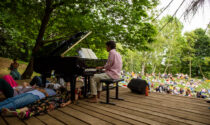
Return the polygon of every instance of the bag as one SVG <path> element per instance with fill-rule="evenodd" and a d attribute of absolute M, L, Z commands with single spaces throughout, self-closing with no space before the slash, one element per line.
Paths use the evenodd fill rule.
<path fill-rule="evenodd" d="M 137 93 L 141 94 L 145 94 L 145 90 L 147 85 L 149 87 L 148 83 L 144 80 L 140 79 L 133 79 L 129 82 L 128 87 L 128 89 L 129 87 L 131 91 Z"/>

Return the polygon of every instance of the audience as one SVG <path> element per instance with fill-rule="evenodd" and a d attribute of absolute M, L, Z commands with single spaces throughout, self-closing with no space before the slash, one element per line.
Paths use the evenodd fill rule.
<path fill-rule="evenodd" d="M 46 88 L 39 88 L 43 86 L 41 77 L 35 76 L 30 83 L 24 82 L 22 86 L 18 85 L 11 75 L 6 75 L 0 81 L 0 89 L 7 99 L 0 103 L 0 111 L 3 116 L 16 116 L 23 119 L 42 114 L 60 107 L 63 107 L 71 103 L 70 98 L 70 83 L 65 83 L 62 78 L 57 78 L 58 83 L 47 81 Z M 149 83 L 149 87 L 151 92 L 158 92 L 178 95 L 189 96 L 194 96 L 200 98 L 205 98 L 209 96 L 210 90 L 204 89 L 200 91 L 196 91 L 196 89 L 203 81 L 196 79 L 189 79 L 188 75 L 180 74 L 176 74 L 174 78 L 172 74 L 161 74 L 159 73 L 156 77 L 155 73 L 151 74 L 146 74 L 146 76 L 141 75 L 137 75 L 134 73 L 131 74 L 123 72 L 122 77 L 126 80 L 120 84 L 123 86 L 133 78 L 144 79 Z M 75 100 L 77 100 L 81 94 L 81 89 L 77 87 L 76 92 Z M 77 82 L 84 82 L 81 80 L 77 80 Z"/>
<path fill-rule="evenodd" d="M 191 96 L 201 98 L 206 98 L 210 96 L 210 89 L 205 89 L 204 87 L 201 91 L 202 86 L 203 80 L 199 79 L 193 79 L 192 77 L 190 80 L 188 74 L 178 73 L 173 76 L 170 72 L 169 74 L 163 73 L 164 74 L 159 73 L 157 77 L 155 74 L 155 73 L 143 75 L 137 74 L 137 75 L 133 72 L 130 74 L 128 71 L 127 73 L 123 72 L 122 76 L 125 80 L 125 82 L 124 83 L 120 83 L 120 86 L 126 86 L 132 78 L 134 78 L 145 79 L 148 83 L 150 86 L 150 91 L 153 92 L 158 92 L 172 94 L 186 96 Z M 196 93 L 198 92 L 199 94 Z"/>

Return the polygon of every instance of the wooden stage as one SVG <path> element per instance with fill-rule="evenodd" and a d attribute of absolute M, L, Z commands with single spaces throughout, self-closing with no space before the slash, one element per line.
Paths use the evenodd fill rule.
<path fill-rule="evenodd" d="M 120 96 L 126 100 L 124 101 L 120 101 L 110 100 L 116 103 L 116 106 L 110 105 L 89 103 L 84 100 L 79 100 L 79 104 L 75 105 L 70 105 L 66 107 L 55 110 L 44 115 L 33 117 L 27 120 L 22 121 L 15 117 L 0 117 L 0 125 L 22 125 L 26 124 L 31 125 L 45 125 L 43 124 L 56 125 L 68 124 L 77 125 L 84 125 L 91 124 L 95 125 L 112 124 L 125 125 L 132 124 L 136 125 L 147 124 L 161 124 L 159 125 L 167 124 L 171 124 L 175 125 L 182 124 L 192 124 L 197 125 L 206 124 L 210 124 L 210 109 L 207 108 L 210 107 L 210 104 L 206 103 L 203 99 L 179 96 L 156 93 L 150 93 L 149 96 L 139 95 L 131 93 L 128 89 L 120 88 Z M 105 100 L 105 93 L 104 91 L 101 100 Z M 114 90 L 112 90 L 110 95 L 114 95 Z"/>

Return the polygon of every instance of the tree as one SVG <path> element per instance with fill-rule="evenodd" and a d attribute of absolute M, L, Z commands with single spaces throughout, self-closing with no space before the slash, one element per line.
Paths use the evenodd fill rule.
<path fill-rule="evenodd" d="M 200 72 L 204 78 L 206 77 L 204 71 L 203 73 L 203 69 L 208 75 L 208 78 L 210 74 L 209 71 L 209 65 L 210 64 L 206 63 L 208 65 L 205 65 L 205 61 L 207 61 L 209 59 L 210 55 L 210 36 L 209 38 L 206 34 L 205 36 L 205 31 L 202 29 L 196 29 L 194 32 L 197 37 L 197 39 L 195 39 L 195 47 L 194 45 L 195 53 L 196 56 L 195 61 L 196 63 L 199 68 Z M 203 66 L 204 68 L 204 69 L 202 68 Z"/>
<path fill-rule="evenodd" d="M 163 37 L 159 35 L 156 37 L 156 41 L 155 42 L 151 44 L 152 51 L 151 52 L 151 57 L 149 61 L 149 62 L 152 66 L 152 73 L 155 73 L 156 71 L 157 68 L 159 73 L 160 71 L 161 73 L 161 70 L 162 64 L 161 64 L 163 60 L 164 56 L 164 50 L 165 48 L 163 47 L 166 41 L 167 40 Z"/>
<path fill-rule="evenodd" d="M 182 49 L 182 54 L 181 58 L 182 62 L 182 69 L 184 69 L 186 65 L 189 65 L 189 73 L 193 71 L 192 75 L 195 76 L 202 76 L 204 79 L 205 77 L 209 78 L 209 65 L 210 59 L 209 61 L 210 55 L 209 50 L 210 52 L 209 45 L 210 47 L 209 41 L 210 43 L 210 36 L 209 38 L 206 34 L 205 36 L 205 30 L 201 29 L 200 29 L 193 30 L 195 31 L 185 33 L 185 40 Z"/>
<path fill-rule="evenodd" d="M 165 56 L 163 62 L 162 62 L 165 66 L 164 74 L 165 73 L 166 73 L 170 66 L 173 65 L 173 67 L 178 68 L 177 65 L 179 61 L 180 58 L 178 58 L 179 56 L 180 51 L 180 47 L 182 40 L 181 41 L 182 37 L 181 32 L 183 28 L 183 27 L 182 23 L 175 17 L 168 16 L 164 17 L 160 20 L 158 25 L 159 25 L 160 28 L 167 22 L 170 20 L 172 20 L 172 22 L 167 25 L 159 34 L 163 38 L 162 40 L 164 41 L 158 41 L 164 43 L 162 45 L 164 49 L 163 56 Z"/>
<path fill-rule="evenodd" d="M 48 44 L 57 40 L 61 40 L 65 39 L 79 31 L 93 31 L 92 35 L 86 41 L 76 47 L 80 46 L 89 47 L 95 50 L 98 54 L 104 46 L 105 41 L 112 39 L 117 41 L 122 44 L 123 47 L 138 49 L 144 48 L 148 42 L 153 42 L 156 30 L 154 26 L 149 23 L 150 18 L 147 13 L 148 13 L 157 5 L 157 1 L 153 0 L 139 0 L 128 2 L 130 1 L 113 1 L 111 0 L 102 2 L 98 0 L 83 0 L 79 1 L 59 0 L 44 0 L 36 1 L 38 0 L 19 1 L 13 0 L 15 1 L 1 1 L 0 4 L 2 14 L 0 20 L 3 20 L 5 22 L 9 22 L 3 24 L 6 30 L 10 31 L 14 31 L 14 33 L 20 33 L 19 38 L 23 38 L 24 46 L 22 47 L 17 46 L 17 48 L 24 50 L 25 53 L 29 53 L 27 57 L 30 57 L 30 60 L 25 72 L 22 76 L 24 78 L 30 78 L 33 71 L 33 63 L 34 55 L 44 46 Z M 15 43 L 21 44 L 18 39 L 17 35 L 9 34 L 16 40 L 11 40 Z"/>
<path fill-rule="evenodd" d="M 184 54 L 182 58 L 184 62 L 185 61 L 188 61 L 189 63 L 189 74 L 191 79 L 192 66 L 192 62 L 195 57 L 195 48 L 194 50 L 196 36 L 194 32 L 187 32 L 184 34 L 185 36 L 186 41 L 184 41 L 182 50 Z"/>
<path fill-rule="evenodd" d="M 184 13 L 185 18 L 187 18 L 191 16 L 193 17 L 198 11 L 200 8 L 203 8 L 204 4 L 210 1 L 206 0 L 191 0 L 193 1 L 189 2 L 190 3 L 186 9 Z"/>

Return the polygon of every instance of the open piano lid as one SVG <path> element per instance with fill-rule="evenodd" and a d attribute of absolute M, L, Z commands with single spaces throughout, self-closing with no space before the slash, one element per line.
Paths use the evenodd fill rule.
<path fill-rule="evenodd" d="M 92 33 L 90 32 L 80 32 L 76 34 L 68 40 L 64 42 L 58 47 L 53 51 L 52 52 L 50 55 L 57 56 L 62 56 L 62 57 L 70 50 L 84 39 L 89 35 Z"/>
<path fill-rule="evenodd" d="M 45 56 L 43 57 L 48 56 L 62 56 L 62 57 L 75 46 L 79 43 L 89 35 L 93 32 L 80 32 L 76 34 L 73 36 L 69 38 L 71 39 L 60 41 L 54 42 L 48 45 L 43 47 L 37 55 L 36 57 L 40 57 L 40 55 Z"/>

